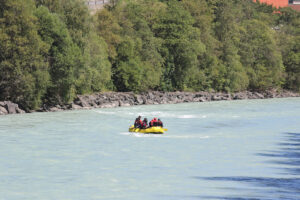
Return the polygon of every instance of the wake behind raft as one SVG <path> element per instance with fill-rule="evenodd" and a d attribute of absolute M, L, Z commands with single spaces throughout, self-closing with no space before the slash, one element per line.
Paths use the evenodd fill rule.
<path fill-rule="evenodd" d="M 129 129 L 129 132 L 135 132 L 148 134 L 152 133 L 153 134 L 163 134 L 164 132 L 168 130 L 168 129 L 161 127 L 150 127 L 145 129 L 135 128 L 133 124 Z"/>

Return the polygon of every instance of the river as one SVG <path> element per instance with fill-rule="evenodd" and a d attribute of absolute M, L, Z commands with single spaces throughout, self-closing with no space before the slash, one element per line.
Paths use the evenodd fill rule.
<path fill-rule="evenodd" d="M 104 109 L 82 110 L 51 113 L 38 113 L 0 116 L 0 200 L 34 200 L 94 200 L 98 199 L 113 200 L 152 200 L 213 199 L 231 199 L 235 200 L 258 199 L 267 200 L 284 199 L 293 200 L 300 199 L 300 98 L 228 101 L 166 105 L 153 105 Z M 130 125 L 138 115 L 161 118 L 168 131 L 163 135 L 145 135 L 127 132 Z"/>

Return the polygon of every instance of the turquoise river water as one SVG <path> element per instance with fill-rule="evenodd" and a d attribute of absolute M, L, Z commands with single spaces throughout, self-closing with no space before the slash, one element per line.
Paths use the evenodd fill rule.
<path fill-rule="evenodd" d="M 1 116 L 0 121 L 0 200 L 95 200 L 99 199 L 112 200 L 143 200 L 226 199 L 241 200 L 252 199 L 273 200 L 280 199 L 295 200 L 300 198 L 300 98 L 230 101 L 168 105 L 155 105 L 59 112 Z M 127 132 L 130 125 L 138 115 L 161 118 L 169 131 L 162 135 L 145 135 Z"/>

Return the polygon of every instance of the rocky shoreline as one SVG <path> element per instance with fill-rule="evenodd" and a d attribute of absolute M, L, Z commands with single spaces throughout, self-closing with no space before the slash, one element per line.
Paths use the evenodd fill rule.
<path fill-rule="evenodd" d="M 160 104 L 172 104 L 194 102 L 222 101 L 234 100 L 255 99 L 281 98 L 294 97 L 300 97 L 299 93 L 288 91 L 277 91 L 269 90 L 271 91 L 259 92 L 252 92 L 248 91 L 235 93 L 229 94 L 231 93 L 203 92 L 164 92 L 154 91 L 137 94 L 130 92 L 112 92 L 98 93 L 90 95 L 78 95 L 76 99 L 70 104 L 50 106 L 46 105 L 39 109 L 31 112 L 52 112 L 68 110 L 88 109 L 97 108 L 111 108 L 125 106 L 143 105 Z M 18 105 L 12 102 L 8 101 L 0 101 L 0 115 L 13 114 L 21 114 L 26 112 L 24 110 L 20 109 Z"/>

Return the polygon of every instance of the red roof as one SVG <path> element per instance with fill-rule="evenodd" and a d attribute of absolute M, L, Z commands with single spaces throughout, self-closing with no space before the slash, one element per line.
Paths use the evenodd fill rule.
<path fill-rule="evenodd" d="M 265 3 L 271 5 L 272 5 L 277 8 L 282 7 L 290 7 L 295 10 L 300 11 L 300 4 L 289 4 L 289 0 L 260 0 L 261 3 Z M 255 2 L 258 0 L 254 0 Z"/>
<path fill-rule="evenodd" d="M 268 4 L 273 5 L 273 6 L 278 8 L 279 7 L 286 7 L 290 4 L 288 4 L 288 0 L 260 0 L 261 3 L 265 3 Z M 253 0 L 255 1 L 257 0 Z"/>

